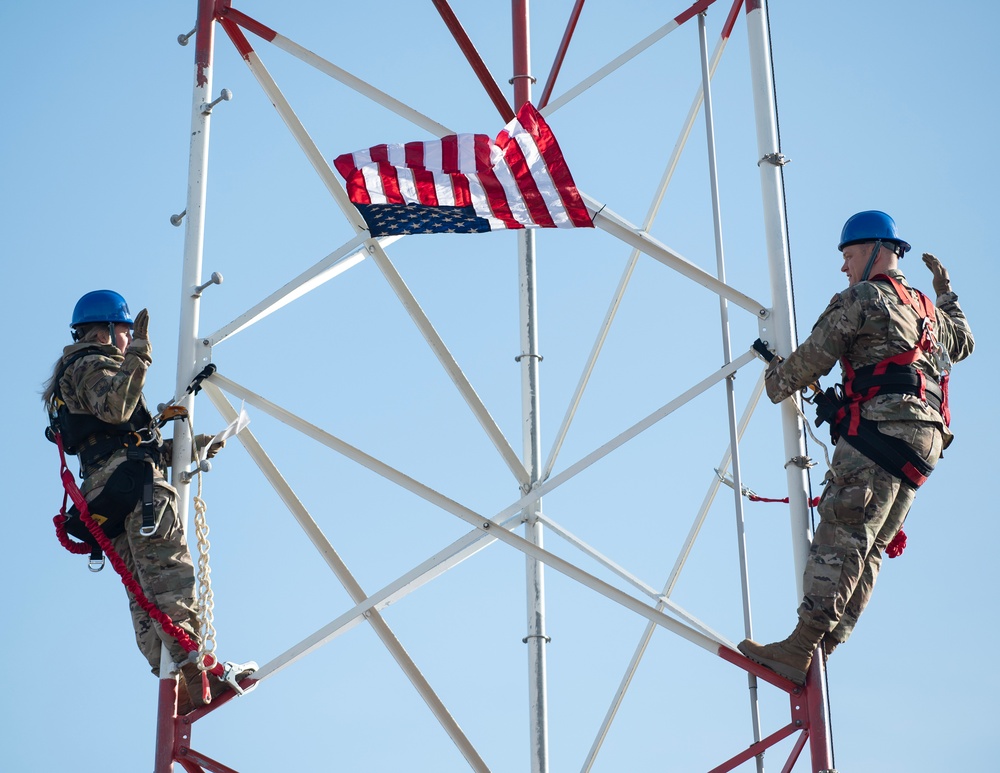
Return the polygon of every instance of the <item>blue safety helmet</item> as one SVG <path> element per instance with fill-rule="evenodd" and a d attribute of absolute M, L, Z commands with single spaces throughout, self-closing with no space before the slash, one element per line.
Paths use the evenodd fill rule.
<path fill-rule="evenodd" d="M 75 328 L 80 325 L 92 323 L 125 323 L 132 327 L 133 321 L 127 303 L 122 295 L 110 290 L 98 290 L 87 293 L 80 298 L 74 309 L 71 323 L 71 327 Z"/>
<path fill-rule="evenodd" d="M 880 240 L 898 245 L 901 250 L 901 254 L 910 250 L 912 246 L 898 236 L 894 220 L 887 213 L 872 210 L 860 212 L 850 217 L 843 226 L 840 243 L 837 249 L 842 251 L 846 246 L 860 243 L 873 242 Z"/>

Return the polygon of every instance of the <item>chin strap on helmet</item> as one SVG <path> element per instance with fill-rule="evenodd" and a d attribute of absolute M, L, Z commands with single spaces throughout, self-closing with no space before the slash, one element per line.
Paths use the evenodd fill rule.
<path fill-rule="evenodd" d="M 880 250 L 883 245 L 883 241 L 880 239 L 875 241 L 871 254 L 868 260 L 860 281 L 866 281 L 868 280 L 875 261 Z"/>

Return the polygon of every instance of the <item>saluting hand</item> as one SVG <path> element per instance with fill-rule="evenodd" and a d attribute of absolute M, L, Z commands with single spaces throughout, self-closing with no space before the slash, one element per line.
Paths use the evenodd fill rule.
<path fill-rule="evenodd" d="M 132 335 L 134 339 L 141 339 L 148 340 L 148 327 L 149 317 L 148 312 L 144 307 L 136 316 L 134 321 Z"/>
<path fill-rule="evenodd" d="M 922 256 L 923 261 L 931 272 L 933 277 L 933 288 L 938 295 L 951 291 L 950 279 L 948 271 L 937 258 L 933 254 L 924 252 Z"/>

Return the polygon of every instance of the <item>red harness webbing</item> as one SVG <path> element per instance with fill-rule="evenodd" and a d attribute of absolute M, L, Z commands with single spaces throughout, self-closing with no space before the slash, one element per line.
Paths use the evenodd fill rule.
<path fill-rule="evenodd" d="M 132 595 L 140 606 L 188 653 L 198 651 L 198 646 L 183 629 L 174 624 L 172 620 L 146 597 L 141 587 L 118 554 L 98 523 L 91 517 L 88 504 L 66 463 L 61 434 L 56 433 L 54 438 L 59 451 L 61 467 L 60 474 L 65 493 L 62 511 L 54 519 L 59 540 L 68 551 L 75 553 L 89 553 L 91 548 L 85 543 L 72 541 L 66 533 L 63 525 L 67 517 L 65 512 L 66 496 L 70 498 L 79 510 L 81 522 L 85 525 L 106 555 L 126 588 Z M 210 658 L 213 662 L 207 670 L 219 677 L 223 676 L 224 668 L 213 655 L 207 654 L 206 660 Z"/>
<path fill-rule="evenodd" d="M 921 331 L 919 340 L 914 348 L 885 358 L 874 366 L 873 376 L 885 375 L 890 365 L 904 366 L 913 365 L 923 353 L 932 352 L 937 345 L 934 330 L 936 319 L 936 308 L 928 297 L 915 289 L 916 298 L 896 278 L 883 274 L 872 277 L 872 281 L 884 280 L 890 283 L 902 303 L 911 307 L 921 316 Z M 855 370 L 844 356 L 841 361 L 845 373 L 844 394 L 849 402 L 838 413 L 836 421 L 840 421 L 848 414 L 850 418 L 848 435 L 857 435 L 860 418 L 860 405 L 876 396 L 880 390 L 880 386 L 873 386 L 860 393 L 854 389 Z M 950 411 L 948 405 L 948 374 L 944 373 L 940 383 L 942 392 L 941 413 L 946 425 L 950 424 Z M 919 398 L 926 402 L 926 376 L 921 370 L 914 368 L 919 380 Z"/>

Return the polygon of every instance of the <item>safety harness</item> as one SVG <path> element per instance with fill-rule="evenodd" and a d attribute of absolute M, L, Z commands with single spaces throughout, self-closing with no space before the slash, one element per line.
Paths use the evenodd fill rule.
<path fill-rule="evenodd" d="M 893 394 L 907 394 L 916 396 L 940 413 L 946 425 L 951 421 L 948 403 L 948 368 L 947 357 L 935 336 L 936 312 L 933 302 L 922 293 L 908 288 L 891 276 L 880 274 L 869 280 L 888 282 L 902 303 L 913 308 L 920 317 L 920 338 L 913 348 L 888 357 L 873 365 L 855 369 L 845 357 L 841 361 L 845 377 L 844 384 L 824 389 L 817 383 L 806 386 L 814 393 L 809 399 L 816 407 L 815 426 L 829 423 L 833 442 L 841 438 L 912 489 L 920 488 L 934 469 L 904 440 L 883 434 L 878 428 L 878 423 L 861 416 L 861 405 L 878 395 Z M 938 382 L 929 379 L 915 364 L 924 353 L 937 359 L 941 376 Z M 752 346 L 769 363 L 775 356 L 759 338 Z"/>
<path fill-rule="evenodd" d="M 50 423 L 45 436 L 56 445 L 60 456 L 60 478 L 64 489 L 62 510 L 53 519 L 59 541 L 72 554 L 90 553 L 90 571 L 101 571 L 106 554 L 122 583 L 142 609 L 176 640 L 202 672 L 202 701 L 205 705 L 213 701 L 207 676 L 208 672 L 229 685 L 238 696 L 256 685 L 245 680 L 259 668 L 254 661 L 240 664 L 229 661 L 221 662 L 214 653 L 214 628 L 211 626 L 211 604 L 207 605 L 209 637 L 204 637 L 200 646 L 149 599 L 110 541 L 124 531 L 125 518 L 132 512 L 139 497 L 133 493 L 140 490 L 135 478 L 135 467 L 126 467 L 135 461 L 149 470 L 149 494 L 146 494 L 146 475 L 142 473 L 143 529 L 140 530 L 145 537 L 154 532 L 155 520 L 146 533 L 146 501 L 152 503 L 152 464 L 144 460 L 151 445 L 158 453 L 160 441 L 159 429 L 168 421 L 189 418 L 187 410 L 170 402 L 156 418 L 151 416 L 142 399 L 127 424 L 110 425 L 91 417 L 89 423 L 70 413 L 60 395 L 58 383 L 70 364 L 87 355 L 100 352 L 92 347 L 75 353 L 60 367 L 54 383 L 54 403 L 50 410 Z M 111 475 L 102 492 L 88 503 L 67 465 L 66 453 L 80 455 L 82 463 L 97 463 L 124 447 L 130 456 Z M 189 394 L 200 392 L 202 381 L 215 372 L 215 365 L 208 364 L 185 390 Z M 205 579 L 199 578 L 199 591 L 211 598 L 206 566 L 204 569 Z M 199 502 L 200 530 L 208 533 L 204 524 L 204 502 L 196 497 L 196 507 Z M 199 568 L 207 564 L 207 554 L 199 557 Z M 141 449 L 144 458 L 130 455 L 134 449 Z M 74 443 L 70 447 L 63 436 L 66 432 Z M 211 648 L 206 648 L 204 638 L 211 638 Z M 199 610 L 199 624 L 205 623 Z M 117 513 L 132 501 L 120 516 Z M 74 542 L 70 535 L 84 541 Z M 129 471 L 118 475 L 123 468 Z"/>
<path fill-rule="evenodd" d="M 120 424 L 107 423 L 89 414 L 71 413 L 62 396 L 59 384 L 68 367 L 84 357 L 101 353 L 97 347 L 89 347 L 75 353 L 64 362 L 55 375 L 53 401 L 49 414 L 49 426 L 45 432 L 47 439 L 61 445 L 61 452 L 79 456 L 82 467 L 88 467 L 100 464 L 116 452 L 124 449 L 126 457 L 112 473 L 99 495 L 89 502 L 89 512 L 110 540 L 124 533 L 125 520 L 141 499 L 142 505 L 142 525 L 139 533 L 148 536 L 155 532 L 156 522 L 153 495 L 153 458 L 159 454 L 161 440 L 158 426 L 142 398 L 127 421 Z M 90 567 L 93 572 L 103 568 L 103 550 L 81 519 L 81 510 L 75 501 L 58 527 L 60 542 L 64 541 L 64 532 L 86 543 L 90 548 Z"/>
<path fill-rule="evenodd" d="M 68 551 L 75 553 L 88 552 L 91 541 L 98 546 L 98 559 L 103 567 L 103 556 L 101 552 L 105 553 L 127 589 L 138 604 L 189 654 L 198 653 L 199 647 L 184 630 L 178 626 L 146 596 L 142 588 L 115 550 L 104 528 L 90 512 L 90 505 L 77 485 L 66 461 L 62 436 L 57 433 L 53 439 L 59 451 L 61 466 L 60 475 L 65 491 L 62 511 L 54 519 L 59 540 Z M 212 653 L 204 657 L 204 670 L 232 684 L 240 695 L 246 690 L 236 682 L 236 676 L 244 676 L 247 669 L 228 662 L 222 664 Z M 66 497 L 72 500 L 79 522 L 88 532 L 89 539 L 82 543 L 73 543 L 66 535 Z M 203 697 L 206 703 L 211 700 L 206 681 L 203 685 Z M 93 570 L 94 557 L 92 552 L 91 567 Z"/>
<path fill-rule="evenodd" d="M 943 367 L 940 383 L 928 380 L 924 372 L 914 365 L 923 354 L 940 356 L 941 348 L 935 336 L 936 313 L 933 301 L 914 289 L 915 296 L 895 278 L 880 273 L 870 281 L 888 281 L 902 303 L 913 308 L 920 317 L 920 337 L 914 348 L 887 357 L 878 363 L 855 370 L 844 356 L 841 361 L 845 377 L 844 385 L 818 393 L 815 400 L 817 411 L 816 426 L 828 421 L 834 442 L 842 438 L 908 486 L 916 489 L 926 481 L 933 469 L 906 441 L 884 435 L 878 428 L 877 423 L 861 416 L 861 405 L 878 395 L 891 394 L 909 394 L 917 397 L 941 414 L 946 425 L 951 421 L 948 403 L 948 371 Z"/>

